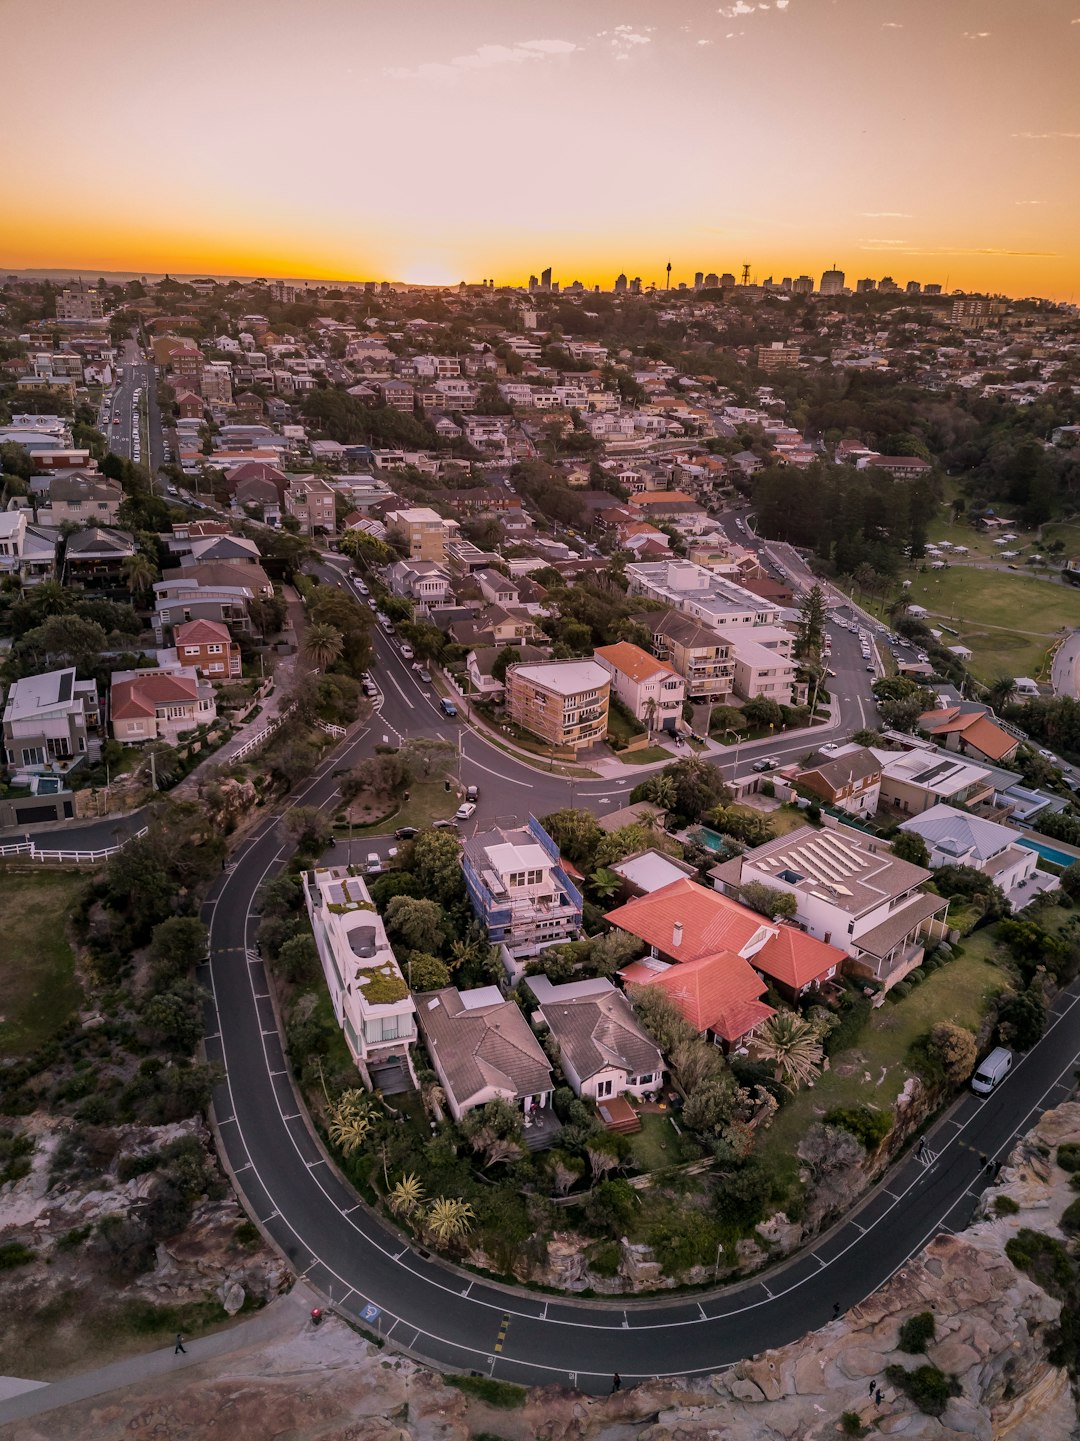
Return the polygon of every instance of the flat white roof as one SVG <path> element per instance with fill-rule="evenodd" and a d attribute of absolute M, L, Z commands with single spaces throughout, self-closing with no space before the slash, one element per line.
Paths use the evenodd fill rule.
<path fill-rule="evenodd" d="M 538 844 L 515 845 L 507 842 L 490 847 L 487 852 L 490 863 L 502 876 L 515 871 L 540 868 L 546 869 L 551 867 L 552 860 L 545 850 Z"/>
<path fill-rule="evenodd" d="M 554 661 L 549 663 L 517 665 L 514 669 L 514 674 L 564 695 L 571 695 L 592 689 L 598 689 L 610 684 L 610 673 L 596 661 L 585 660 L 581 661 Z"/>

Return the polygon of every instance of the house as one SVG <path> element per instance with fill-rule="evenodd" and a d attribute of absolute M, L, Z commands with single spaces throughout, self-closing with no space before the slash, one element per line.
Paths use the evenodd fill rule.
<path fill-rule="evenodd" d="M 179 665 L 174 668 L 114 673 L 111 678 L 110 709 L 113 737 L 122 744 L 139 744 L 159 739 L 175 746 L 182 734 L 217 719 L 216 703 L 212 686 L 200 680 L 194 668 Z"/>
<path fill-rule="evenodd" d="M 30 523 L 28 509 L 19 509 L 0 512 L 0 577 L 10 576 L 19 579 L 23 585 L 32 585 L 50 577 L 54 573 L 58 538 L 57 532 L 39 527 Z"/>
<path fill-rule="evenodd" d="M 268 479 L 251 476 L 237 481 L 233 494 L 233 506 L 241 510 L 250 510 L 267 524 L 276 527 L 280 526 L 282 514 L 280 494 L 277 486 Z"/>
<path fill-rule="evenodd" d="M 993 804 L 996 781 L 990 771 L 965 759 L 957 759 L 925 741 L 911 749 L 898 752 L 877 751 L 881 765 L 880 803 L 908 815 L 918 815 L 942 802 L 972 810 Z"/>
<path fill-rule="evenodd" d="M 240 646 L 232 639 L 227 625 L 204 619 L 196 619 L 174 627 L 174 641 L 178 661 L 182 666 L 194 669 L 199 675 L 212 680 L 220 680 L 241 677 L 242 669 Z"/>
<path fill-rule="evenodd" d="M 901 824 L 900 830 L 919 835 L 928 846 L 930 867 L 966 866 L 979 871 L 1003 891 L 1015 910 L 1021 909 L 1043 891 L 1057 886 L 1057 878 L 1037 871 L 1038 852 L 1020 843 L 1016 832 L 994 821 L 965 813 L 945 804 L 938 804 Z"/>
<path fill-rule="evenodd" d="M 526 982 L 540 1007 L 532 1016 L 533 1024 L 544 1024 L 559 1048 L 559 1061 L 567 1080 L 576 1095 L 597 1101 L 626 1094 L 639 1098 L 660 1089 L 664 1074 L 664 1059 L 654 1040 L 642 1029 L 624 995 L 608 980 L 601 977 L 555 985 L 544 976 L 534 976 Z"/>
<path fill-rule="evenodd" d="M 564 660 L 539 664 L 515 663 L 506 672 L 507 708 L 512 721 L 552 746 L 577 751 L 599 743 L 606 736 L 610 685 L 609 672 L 594 660 Z"/>
<path fill-rule="evenodd" d="M 944 938 L 948 900 L 921 890 L 931 871 L 895 857 L 887 844 L 844 825 L 828 825 L 821 830 L 806 826 L 711 868 L 709 874 L 717 890 L 730 897 L 738 897 L 742 887 L 753 881 L 794 896 L 796 904 L 795 922 L 809 935 L 844 952 L 849 959 L 845 968 L 857 976 L 872 980 L 886 990 L 922 963 L 926 940 Z"/>
<path fill-rule="evenodd" d="M 518 582 L 490 568 L 484 568 L 474 573 L 474 579 L 480 589 L 481 594 L 487 602 L 505 607 L 513 606 L 518 603 L 519 591 Z"/>
<path fill-rule="evenodd" d="M 67 771 L 88 758 L 96 759 L 101 747 L 88 733 L 98 727 L 100 710 L 96 684 L 93 680 L 77 680 L 75 667 L 18 679 L 9 688 L 3 712 L 3 731 L 5 763 L 16 775 L 49 774 Z"/>
<path fill-rule="evenodd" d="M 611 691 L 640 723 L 650 731 L 659 730 L 674 733 L 681 729 L 683 703 L 686 697 L 686 681 L 669 662 L 659 660 L 631 642 L 619 642 L 594 650 L 594 660 L 609 674 Z"/>
<path fill-rule="evenodd" d="M 564 869 L 557 847 L 537 820 L 530 816 L 526 826 L 510 829 L 496 828 L 465 839 L 462 857 L 464 880 L 472 909 L 485 928 L 491 942 L 504 948 L 504 963 L 535 955 L 550 945 L 576 939 L 581 926 L 583 899 Z"/>
<path fill-rule="evenodd" d="M 124 561 L 136 554 L 136 548 L 133 535 L 121 530 L 112 530 L 91 526 L 70 534 L 65 542 L 63 567 L 65 579 L 76 582 L 97 579 L 119 579 Z"/>
<path fill-rule="evenodd" d="M 443 519 L 438 513 L 426 506 L 388 511 L 384 519 L 388 530 L 400 533 L 403 538 L 409 558 L 436 561 L 445 560 L 447 546 L 455 537 L 460 528 L 456 521 Z"/>
<path fill-rule="evenodd" d="M 473 692 L 482 698 L 501 701 L 505 692 L 505 683 L 495 675 L 495 668 L 499 657 L 507 650 L 506 646 L 492 646 L 478 646 L 469 652 L 466 661 L 466 670 L 473 687 Z M 510 650 L 511 659 L 527 662 L 543 661 L 548 654 L 540 648 L 524 643 L 515 643 Z"/>
<path fill-rule="evenodd" d="M 731 646 L 727 638 L 708 626 L 675 609 L 659 612 L 652 612 L 637 618 L 651 630 L 653 652 L 660 659 L 671 664 L 685 682 L 687 699 L 693 702 L 722 702 L 731 696 L 734 682 L 734 663 L 731 657 Z"/>
<path fill-rule="evenodd" d="M 112 526 L 116 524 L 124 493 L 119 482 L 93 471 L 76 471 L 51 475 L 49 480 L 47 503 L 38 509 L 38 520 L 56 527 L 68 523 L 80 526 L 93 525 Z"/>
<path fill-rule="evenodd" d="M 812 764 L 800 770 L 796 777 L 796 783 L 829 805 L 853 815 L 873 815 L 878 808 L 881 786 L 881 763 L 874 752 L 863 746 L 847 745 L 828 756 L 818 756 Z"/>
<path fill-rule="evenodd" d="M 416 1041 L 416 1008 L 378 914 L 362 879 L 351 875 L 345 865 L 306 872 L 304 878 L 305 901 L 317 949 L 336 1018 L 366 1086 L 393 1095 L 415 1088 L 416 1081 L 409 1049 Z"/>
<path fill-rule="evenodd" d="M 450 578 L 443 566 L 434 561 L 416 560 L 401 560 L 393 563 L 388 569 L 386 579 L 392 592 L 396 595 L 404 596 L 429 606 L 445 604 L 450 592 Z"/>
<path fill-rule="evenodd" d="M 696 868 L 686 862 L 675 858 L 655 849 L 647 849 L 611 864 L 608 868 L 621 877 L 630 895 L 650 894 L 686 876 L 696 877 Z M 649 803 L 637 803 L 648 807 Z"/>
<path fill-rule="evenodd" d="M 860 457 L 856 461 L 856 469 L 861 470 L 870 468 L 885 470 L 895 478 L 902 479 L 920 479 L 933 469 L 929 462 L 917 456 L 889 456 L 871 453 Z"/>
<path fill-rule="evenodd" d="M 297 521 L 302 532 L 307 535 L 334 534 L 336 530 L 335 492 L 328 482 L 314 475 L 294 475 L 289 477 L 289 485 L 284 497 L 285 512 Z"/>
<path fill-rule="evenodd" d="M 495 1100 L 503 1100 L 521 1110 L 526 1126 L 545 1121 L 555 1086 L 549 1061 L 515 1001 L 504 999 L 496 985 L 462 992 L 451 986 L 416 996 L 416 1016 L 433 1068 L 439 1078 L 451 1114 L 457 1122 L 470 1111 Z"/>
<path fill-rule="evenodd" d="M 991 718 L 985 707 L 969 703 L 927 711 L 919 716 L 917 724 L 920 730 L 948 749 L 965 755 L 970 754 L 996 764 L 1005 764 L 1014 757 L 1019 746 L 1019 740 Z"/>

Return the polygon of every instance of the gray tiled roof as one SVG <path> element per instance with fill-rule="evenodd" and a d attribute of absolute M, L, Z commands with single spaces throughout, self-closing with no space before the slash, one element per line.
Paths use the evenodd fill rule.
<path fill-rule="evenodd" d="M 613 986 L 601 993 L 562 997 L 557 993 L 574 987 L 553 986 L 542 999 L 543 1014 L 563 1056 L 583 1081 L 609 1066 L 623 1069 L 630 1075 L 653 1073 L 663 1068 L 663 1059 L 656 1045 L 638 1024 L 626 999 Z"/>
<path fill-rule="evenodd" d="M 450 987 L 416 996 L 418 1024 L 432 1053 L 438 1057 L 439 1067 L 449 1091 L 460 1108 L 467 1108 L 477 1094 L 492 1086 L 521 1098 L 550 1091 L 553 1085 L 551 1067 L 543 1050 L 516 1004 L 510 1000 L 469 1008 L 456 988 Z"/>

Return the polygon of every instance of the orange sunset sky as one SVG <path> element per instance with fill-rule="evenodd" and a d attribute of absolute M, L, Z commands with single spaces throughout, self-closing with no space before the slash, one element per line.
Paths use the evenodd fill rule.
<path fill-rule="evenodd" d="M 815 274 L 836 260 L 850 284 L 863 275 L 1066 299 L 1080 297 L 1080 0 L 654 0 L 184 0 L 0 0 L 6 119 L 0 226 L 0 266 L 455 282 L 461 278 L 517 284 L 550 263 L 558 279 L 610 285 L 619 270 L 662 284 L 669 257 L 673 282 L 751 262 L 752 277 Z"/>

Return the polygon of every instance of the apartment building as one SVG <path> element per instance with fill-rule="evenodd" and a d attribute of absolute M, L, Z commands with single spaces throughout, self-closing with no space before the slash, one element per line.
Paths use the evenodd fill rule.
<path fill-rule="evenodd" d="M 110 713 L 113 737 L 122 744 L 140 744 L 153 740 L 160 740 L 174 746 L 182 735 L 216 719 L 216 702 L 212 685 L 199 679 L 194 668 L 179 665 L 174 667 L 112 673 L 110 694 Z"/>
<path fill-rule="evenodd" d="M 336 530 L 335 492 L 328 482 L 313 475 L 289 476 L 289 485 L 284 497 L 285 512 L 295 518 L 304 534 L 313 535 L 319 533 L 334 534 Z"/>
<path fill-rule="evenodd" d="M 553 747 L 579 751 L 601 742 L 606 736 L 610 686 L 609 672 L 594 660 L 565 660 L 538 664 L 519 663 L 508 667 L 506 674 L 507 707 L 512 721 Z"/>
<path fill-rule="evenodd" d="M 947 899 L 922 891 L 932 872 L 894 856 L 888 844 L 848 827 L 827 825 L 821 830 L 807 826 L 712 868 L 709 874 L 717 891 L 736 898 L 742 886 L 753 881 L 795 896 L 797 924 L 812 936 L 845 951 L 853 974 L 873 980 L 886 990 L 922 963 L 927 937 L 938 939 L 946 934 Z"/>
<path fill-rule="evenodd" d="M 212 680 L 222 680 L 240 677 L 242 673 L 242 663 L 240 647 L 232 638 L 227 626 L 221 623 L 203 619 L 197 619 L 176 626 L 174 630 L 174 642 L 179 663 L 183 666 L 195 670 L 197 674 Z"/>
<path fill-rule="evenodd" d="M 757 345 L 755 351 L 756 363 L 759 369 L 770 371 L 786 368 L 797 368 L 801 357 L 800 347 L 796 344 L 780 341 Z"/>
<path fill-rule="evenodd" d="M 512 829 L 496 828 L 465 840 L 462 857 L 465 885 L 474 912 L 485 927 L 491 943 L 500 946 L 510 963 L 537 954 L 548 946 L 577 938 L 581 926 L 583 899 L 564 869 L 556 844 L 532 815 L 526 826 Z"/>
<path fill-rule="evenodd" d="M 660 660 L 627 641 L 596 649 L 593 659 L 609 673 L 611 691 L 640 723 L 651 732 L 658 730 L 675 733 L 681 728 L 682 708 L 687 692 L 687 682 L 669 662 Z"/>
<path fill-rule="evenodd" d="M 723 703 L 731 696 L 734 683 L 734 665 L 730 640 L 718 632 L 676 609 L 663 612 L 650 612 L 638 618 L 652 631 L 652 651 L 659 659 L 670 664 L 683 677 L 686 687 L 686 698 L 693 702 Z"/>
<path fill-rule="evenodd" d="M 3 732 L 5 763 L 17 776 L 66 772 L 89 757 L 96 759 L 101 745 L 89 735 L 99 724 L 100 709 L 96 683 L 92 680 L 77 680 L 75 667 L 18 679 L 9 688 L 3 712 Z"/>
<path fill-rule="evenodd" d="M 56 300 L 56 320 L 61 323 L 101 321 L 104 316 L 102 296 L 97 289 L 81 287 L 77 289 L 64 288 Z"/>
<path fill-rule="evenodd" d="M 643 595 L 662 602 L 734 638 L 737 632 L 748 632 L 764 626 L 778 627 L 782 620 L 782 609 L 698 564 L 673 559 L 629 564 L 625 569 L 631 595 Z"/>
<path fill-rule="evenodd" d="M 417 1041 L 416 1008 L 380 919 L 362 878 L 350 875 L 346 865 L 308 871 L 304 877 L 305 901 L 317 949 L 336 1018 L 366 1086 L 393 1095 L 413 1088 L 416 1082 L 409 1048 Z"/>
<path fill-rule="evenodd" d="M 448 544 L 455 539 L 460 529 L 458 522 L 444 519 L 427 506 L 388 511 L 384 518 L 388 531 L 398 531 L 404 537 L 410 559 L 445 561 Z"/>

